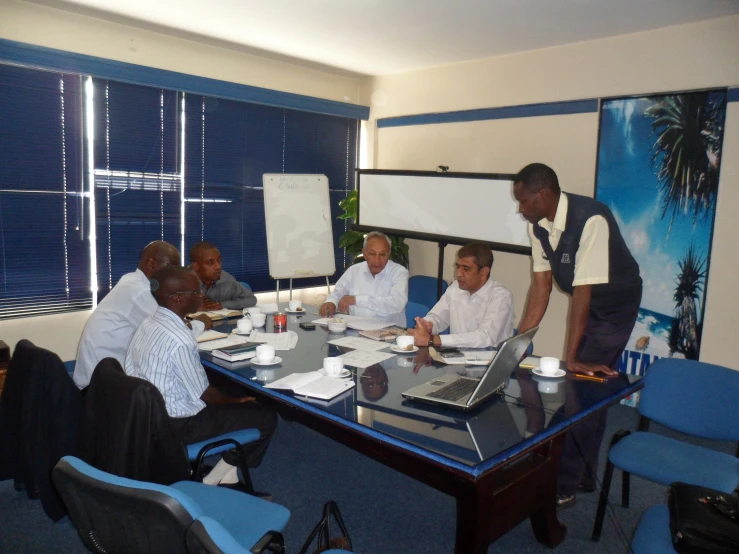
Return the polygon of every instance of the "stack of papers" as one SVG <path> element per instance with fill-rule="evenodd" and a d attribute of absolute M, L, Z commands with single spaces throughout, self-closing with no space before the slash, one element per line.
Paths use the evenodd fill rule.
<path fill-rule="evenodd" d="M 498 351 L 489 350 L 461 349 L 457 352 L 453 353 L 440 353 L 435 349 L 430 349 L 430 353 L 432 358 L 448 365 L 489 365 Z"/>
<path fill-rule="evenodd" d="M 355 385 L 354 381 L 350 379 L 342 379 L 324 376 L 317 371 L 303 373 L 295 373 L 265 385 L 263 388 L 287 390 L 291 390 L 298 395 L 328 400 L 337 396 L 354 387 Z"/>
<path fill-rule="evenodd" d="M 198 336 L 197 341 L 199 343 L 205 342 L 217 339 L 221 339 L 229 336 L 225 333 L 220 332 L 210 329 L 212 330 L 207 330 L 202 333 Z"/>
<path fill-rule="evenodd" d="M 210 351 L 226 347 L 247 343 L 249 340 L 247 336 L 230 335 L 225 338 L 221 338 L 201 343 L 199 343 L 198 347 L 200 351 Z"/>
<path fill-rule="evenodd" d="M 392 326 L 394 327 L 385 328 L 376 330 L 360 331 L 359 335 L 373 340 L 380 341 L 394 342 L 397 336 L 407 335 L 407 330 L 400 327 Z"/>
<path fill-rule="evenodd" d="M 355 316 L 337 313 L 333 318 L 322 318 L 313 320 L 313 323 L 320 325 L 326 325 L 333 320 L 339 319 L 347 323 L 347 327 L 361 331 L 366 331 L 382 329 L 394 326 L 394 324 L 390 322 L 385 322 L 370 318 L 366 318 Z"/>
<path fill-rule="evenodd" d="M 187 316 L 191 318 L 194 318 L 200 315 L 204 315 L 208 316 L 212 320 L 219 320 L 236 317 L 242 317 L 242 312 L 238 310 L 224 309 L 209 311 L 203 311 L 192 313 Z"/>

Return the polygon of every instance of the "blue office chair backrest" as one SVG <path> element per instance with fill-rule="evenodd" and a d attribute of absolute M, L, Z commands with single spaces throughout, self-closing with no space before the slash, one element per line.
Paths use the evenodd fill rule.
<path fill-rule="evenodd" d="M 415 317 L 425 317 L 429 310 L 428 306 L 418 303 L 409 301 L 406 305 L 405 311 L 406 313 L 406 324 L 407 328 L 415 328 Z"/>
<path fill-rule="evenodd" d="M 187 495 L 171 487 L 119 477 L 99 470 L 74 457 L 66 456 L 59 461 L 52 472 L 53 480 L 85 545 L 94 552 L 131 551 L 164 552 L 186 552 L 185 533 L 194 520 L 204 514 L 200 506 Z"/>
<path fill-rule="evenodd" d="M 248 283 L 241 281 L 240 284 L 244 286 L 246 288 L 251 292 L 252 292 L 252 289 Z"/>
<path fill-rule="evenodd" d="M 647 370 L 644 387 L 639 404 L 639 412 L 645 417 L 676 430 L 690 435 L 717 440 L 739 441 L 739 372 L 725 367 L 691 360 L 662 358 L 651 364 Z"/>
<path fill-rule="evenodd" d="M 408 301 L 427 306 L 432 307 L 438 302 L 437 294 L 438 278 L 422 275 L 417 275 L 409 278 L 408 289 Z M 442 295 L 448 287 L 447 281 L 442 281 Z"/>

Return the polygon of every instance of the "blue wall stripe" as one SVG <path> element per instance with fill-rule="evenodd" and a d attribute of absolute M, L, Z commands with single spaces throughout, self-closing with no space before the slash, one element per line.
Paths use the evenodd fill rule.
<path fill-rule="evenodd" d="M 36 67 L 63 72 L 76 73 L 130 83 L 229 99 L 323 114 L 365 120 L 369 118 L 369 107 L 240 84 L 107 59 L 38 46 L 0 38 L 0 61 L 19 65 Z"/>
<path fill-rule="evenodd" d="M 729 88 L 728 90 L 727 97 L 727 101 L 730 102 L 739 102 L 739 88 Z"/>
<path fill-rule="evenodd" d="M 447 123 L 516 118 L 589 113 L 596 113 L 598 109 L 598 99 L 580 100 L 523 105 L 439 113 L 424 114 L 384 118 L 377 121 L 377 128 Z"/>

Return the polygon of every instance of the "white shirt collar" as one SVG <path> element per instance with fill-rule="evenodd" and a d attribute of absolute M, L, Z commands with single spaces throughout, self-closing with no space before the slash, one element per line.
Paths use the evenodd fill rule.
<path fill-rule="evenodd" d="M 568 200 L 567 195 L 563 192 L 561 192 L 554 220 L 551 223 L 545 218 L 538 221 L 538 225 L 547 230 L 551 234 L 554 229 L 560 233 L 564 232 L 566 224 L 568 209 Z"/>

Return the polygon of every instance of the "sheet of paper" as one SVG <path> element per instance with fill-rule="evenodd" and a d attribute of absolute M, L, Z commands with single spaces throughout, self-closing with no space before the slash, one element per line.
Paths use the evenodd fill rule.
<path fill-rule="evenodd" d="M 188 317 L 193 318 L 199 315 L 206 315 L 214 320 L 230 318 L 235 317 L 241 317 L 242 315 L 241 311 L 228 309 L 223 308 L 219 310 L 207 311 L 196 312 L 188 315 Z"/>
<path fill-rule="evenodd" d="M 265 385 L 264 388 L 269 388 L 291 390 L 296 390 L 322 377 L 322 375 L 317 371 L 311 371 L 313 372 L 299 373 L 294 373 Z"/>
<path fill-rule="evenodd" d="M 249 337 L 238 335 L 230 335 L 225 338 L 211 340 L 198 345 L 199 350 L 204 351 L 209 351 L 229 346 L 232 346 L 245 343 L 249 341 Z"/>
<path fill-rule="evenodd" d="M 375 319 L 355 316 L 344 314 L 337 314 L 331 318 L 320 318 L 312 321 L 314 323 L 320 325 L 327 325 L 331 320 L 340 319 L 347 323 L 347 327 L 362 331 L 383 329 L 394 325 L 393 323 L 381 321 Z"/>
<path fill-rule="evenodd" d="M 298 336 L 296 332 L 289 330 L 283 333 L 270 333 L 258 332 L 250 334 L 250 340 L 256 342 L 260 342 L 272 345 L 277 350 L 289 350 L 296 347 L 298 340 Z"/>
<path fill-rule="evenodd" d="M 347 336 L 328 341 L 329 344 L 349 348 L 356 350 L 371 351 L 378 351 L 387 348 L 387 343 L 376 341 L 362 337 L 352 336 Z"/>
<path fill-rule="evenodd" d="M 354 350 L 343 354 L 340 357 L 344 360 L 344 364 L 350 366 L 360 368 L 365 368 L 375 364 L 379 363 L 395 356 L 395 354 L 384 352 L 361 350 Z"/>
<path fill-rule="evenodd" d="M 197 339 L 197 342 L 200 343 L 209 341 L 229 337 L 226 333 L 219 332 L 211 329 L 212 330 L 207 330 L 200 334 Z"/>

